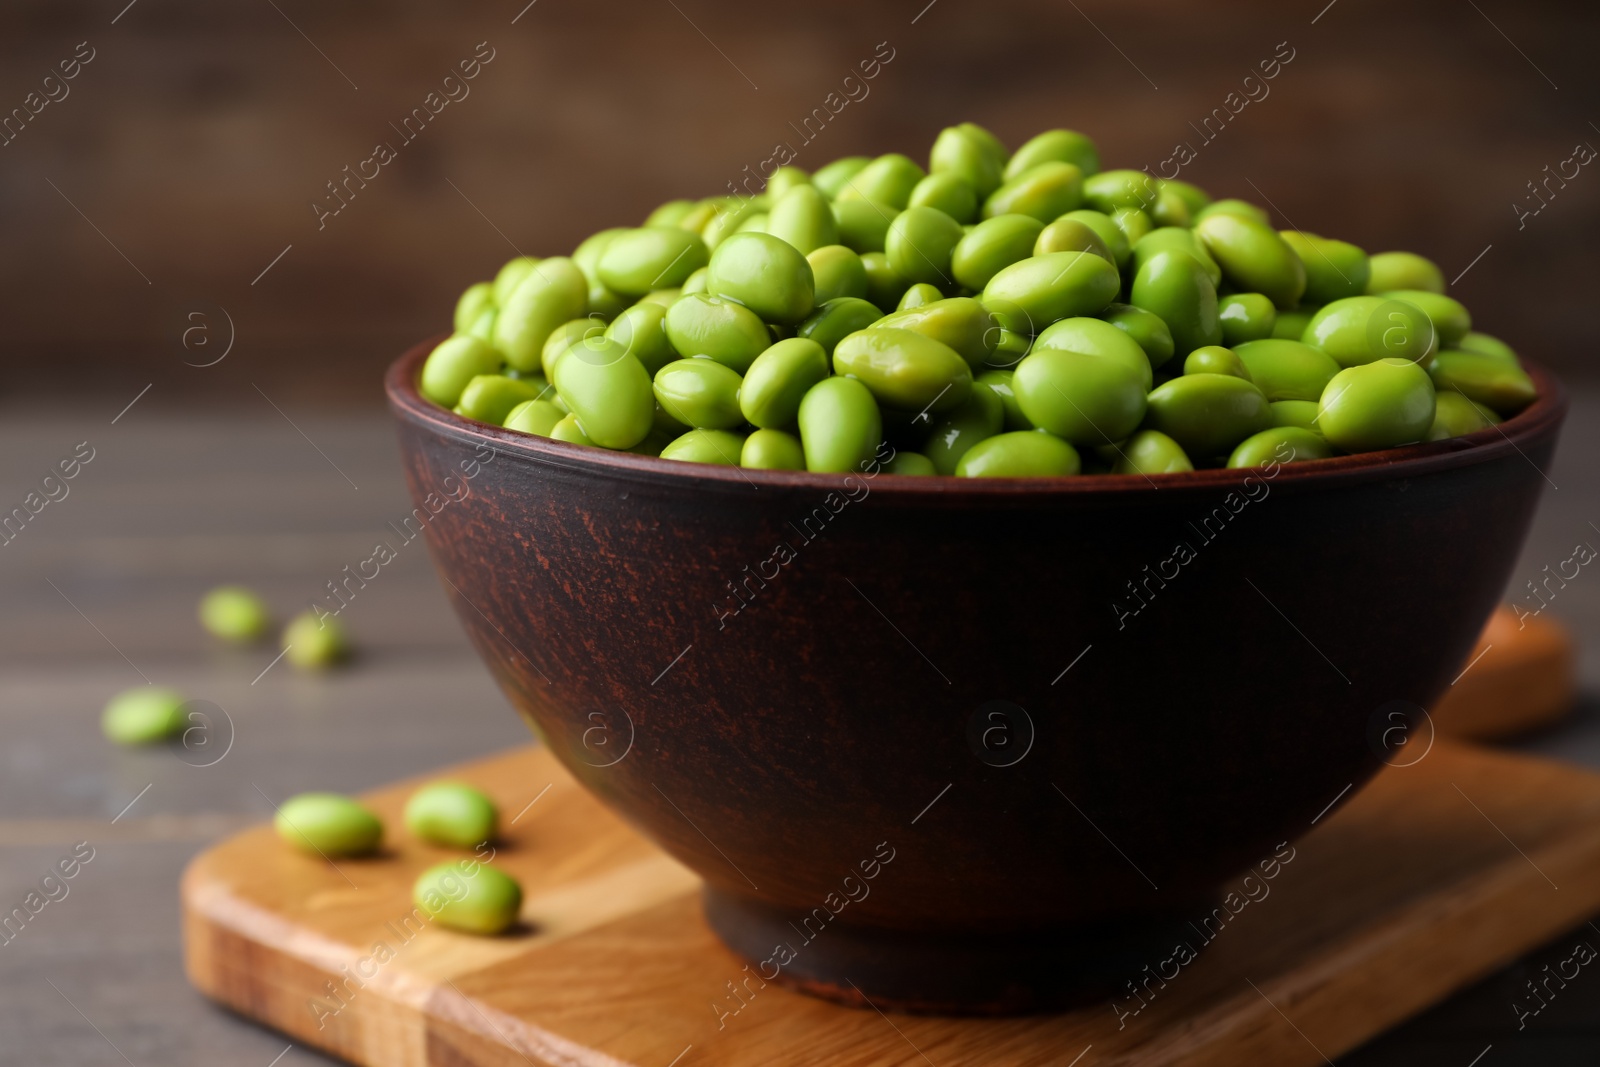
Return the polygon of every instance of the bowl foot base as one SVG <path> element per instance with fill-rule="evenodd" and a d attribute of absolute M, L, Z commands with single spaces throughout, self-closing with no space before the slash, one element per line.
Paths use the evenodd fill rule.
<path fill-rule="evenodd" d="M 819 921 L 828 911 L 820 908 L 810 916 L 789 913 L 707 887 L 704 891 L 705 914 L 712 929 L 731 950 L 751 963 L 728 1002 L 732 1009 L 767 981 L 850 1006 L 924 1014 L 1005 1015 L 1041 1012 L 1102 1001 L 1129 1000 L 1154 973 L 1157 964 L 1170 959 L 1178 943 L 1197 944 L 1189 914 L 1121 917 L 1070 927 L 995 934 L 942 935 Z"/>

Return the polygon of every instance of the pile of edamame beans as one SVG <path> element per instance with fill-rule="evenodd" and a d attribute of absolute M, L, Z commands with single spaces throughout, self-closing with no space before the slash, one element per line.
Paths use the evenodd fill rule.
<path fill-rule="evenodd" d="M 566 257 L 519 257 L 460 296 L 452 336 L 428 355 L 419 384 L 425 397 L 468 418 L 562 441 L 679 460 L 770 469 L 851 473 L 884 459 L 890 473 L 995 477 L 1160 473 L 1310 460 L 1448 438 L 1483 429 L 1529 404 L 1535 388 L 1508 345 L 1478 332 L 1432 262 L 1408 251 L 1370 254 L 1347 242 L 1275 227 L 1261 207 L 1135 170 L 1102 170 L 1094 142 L 1074 130 L 1047 130 L 1010 152 L 992 133 L 968 122 L 940 132 L 925 167 L 903 154 L 838 159 L 811 174 L 790 165 L 775 170 L 760 196 L 668 201 L 635 228 L 604 229 Z"/>

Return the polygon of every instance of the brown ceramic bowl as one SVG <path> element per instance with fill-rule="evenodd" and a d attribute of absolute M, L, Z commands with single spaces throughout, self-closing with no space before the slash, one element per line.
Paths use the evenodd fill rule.
<path fill-rule="evenodd" d="M 414 387 L 426 344 L 395 362 L 386 380 L 417 517 L 467 633 L 513 703 L 564 764 L 601 799 L 703 877 L 710 924 L 762 977 L 838 998 L 930 1011 L 1021 1011 L 1115 989 L 1170 952 L 1168 929 L 1206 915 L 1229 880 L 1298 835 L 1387 761 L 1413 758 L 1425 707 L 1452 681 L 1504 587 L 1538 501 L 1567 402 L 1557 383 L 1533 367 L 1541 399 L 1503 425 L 1455 440 L 1263 470 L 1025 480 L 844 476 L 715 468 L 569 445 L 469 421 L 422 400 Z"/>

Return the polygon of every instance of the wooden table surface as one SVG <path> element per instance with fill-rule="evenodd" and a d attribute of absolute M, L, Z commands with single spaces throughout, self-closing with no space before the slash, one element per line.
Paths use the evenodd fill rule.
<path fill-rule="evenodd" d="M 331 1061 L 212 1006 L 187 986 L 181 973 L 176 882 L 185 861 L 208 842 L 271 814 L 270 802 L 313 787 L 352 792 L 524 741 L 528 736 L 464 641 L 420 545 L 408 547 L 344 611 L 362 654 L 347 670 L 309 678 L 280 663 L 258 678 L 277 650 L 223 651 L 208 642 L 192 617 L 199 595 L 219 581 L 246 581 L 283 614 L 304 605 L 346 566 L 366 558 L 385 525 L 408 512 L 388 418 L 377 413 L 330 415 L 260 406 L 208 413 L 166 408 L 152 395 L 112 422 L 126 398 L 101 398 L 55 412 L 0 402 L 0 512 L 19 504 L 59 460 L 87 440 L 95 456 L 0 554 L 0 913 L 8 913 L 77 842 L 89 842 L 94 858 L 0 952 L 0 1064 L 289 1067 Z M 1342 1061 L 1353 1065 L 1560 1066 L 1600 1062 L 1600 975 L 1587 968 L 1519 1031 L 1514 1007 L 1539 968 L 1571 956 L 1580 941 L 1600 948 L 1600 928 L 1586 926 Z M 1574 544 L 1600 540 L 1600 389 L 1579 391 L 1539 519 L 1513 579 L 1513 593 L 1572 556 Z M 114 749 L 97 732 L 98 713 L 109 695 L 147 679 L 219 705 L 233 725 L 233 747 L 212 767 L 191 766 L 169 752 Z M 1586 700 L 1568 724 L 1520 747 L 1600 768 L 1600 579 L 1583 569 L 1546 609 L 1578 632 Z"/>

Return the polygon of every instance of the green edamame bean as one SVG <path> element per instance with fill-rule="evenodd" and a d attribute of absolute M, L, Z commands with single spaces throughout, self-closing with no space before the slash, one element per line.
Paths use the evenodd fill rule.
<path fill-rule="evenodd" d="M 1272 228 L 1242 215 L 1222 213 L 1211 215 L 1197 223 L 1193 232 L 1222 269 L 1224 278 L 1238 290 L 1265 294 L 1279 309 L 1292 309 L 1299 303 L 1306 290 L 1306 271 L 1300 259 L 1284 239 Z"/>
<path fill-rule="evenodd" d="M 868 289 L 866 272 L 859 255 L 843 245 L 833 244 L 815 249 L 806 256 L 814 277 L 814 299 L 818 305 L 842 297 L 864 298 Z"/>
<path fill-rule="evenodd" d="M 604 337 L 608 328 L 604 322 L 585 317 L 569 320 L 552 331 L 541 350 L 539 373 L 548 381 L 556 361 L 572 345 L 586 339 Z M 532 373 L 519 371 L 514 368 L 507 368 L 508 372 L 517 374 Z"/>
<path fill-rule="evenodd" d="M 1283 230 L 1280 235 L 1300 260 L 1305 270 L 1306 282 L 1303 299 L 1307 304 L 1323 304 L 1336 300 L 1365 293 L 1370 277 L 1370 260 L 1365 251 L 1352 244 L 1301 231 Z"/>
<path fill-rule="evenodd" d="M 917 283 L 908 288 L 898 303 L 896 310 L 901 311 L 911 310 L 944 299 L 942 292 L 936 286 L 926 283 Z"/>
<path fill-rule="evenodd" d="M 886 254 L 882 252 L 862 253 L 862 264 L 867 274 L 868 284 L 867 300 L 878 307 L 894 307 L 909 287 L 910 281 L 898 274 L 890 263 Z"/>
<path fill-rule="evenodd" d="M 1270 217 L 1266 211 L 1246 201 L 1233 198 L 1227 198 L 1214 201 L 1195 211 L 1193 221 L 1195 225 L 1214 214 L 1231 214 L 1254 220 L 1263 225 L 1270 225 Z"/>
<path fill-rule="evenodd" d="M 919 182 L 912 192 L 907 207 L 925 206 L 939 210 L 961 224 L 974 222 L 978 215 L 978 201 L 976 192 L 967 180 L 953 173 L 932 173 Z"/>
<path fill-rule="evenodd" d="M 266 633 L 270 625 L 270 614 L 266 606 L 254 592 L 242 586 L 230 585 L 212 589 L 202 599 L 197 610 L 201 624 L 212 635 L 234 643 L 248 644 L 260 640 Z"/>
<path fill-rule="evenodd" d="M 838 159 L 818 169 L 811 177 L 811 184 L 831 199 L 837 199 L 839 193 L 846 183 L 863 169 L 872 160 L 866 156 L 850 156 Z"/>
<path fill-rule="evenodd" d="M 381 822 L 370 810 L 352 798 L 330 792 L 308 792 L 292 797 L 279 806 L 274 822 L 274 828 L 281 839 L 300 850 L 326 857 L 369 854 L 381 845 L 383 829 Z"/>
<path fill-rule="evenodd" d="M 898 212 L 893 208 L 864 199 L 834 200 L 831 209 L 836 221 L 840 243 L 860 254 L 884 251 L 888 230 Z"/>
<path fill-rule="evenodd" d="M 773 203 L 766 225 L 766 232 L 785 241 L 805 255 L 821 247 L 838 244 L 839 238 L 838 226 L 828 199 L 822 192 L 809 184 L 801 184 L 791 188 Z"/>
<path fill-rule="evenodd" d="M 1311 319 L 1320 308 L 1303 308 L 1286 311 L 1279 310 L 1276 314 L 1271 335 L 1273 339 L 1301 340 Z"/>
<path fill-rule="evenodd" d="M 702 267 L 692 273 L 684 282 L 680 289 L 680 295 L 686 295 L 705 291 L 708 268 Z"/>
<path fill-rule="evenodd" d="M 187 726 L 184 710 L 185 698 L 174 690 L 148 686 L 122 692 L 109 701 L 102 714 L 101 727 L 106 738 L 120 745 L 145 745 L 167 740 L 182 734 Z"/>
<path fill-rule="evenodd" d="M 1020 214 L 1035 218 L 1042 223 L 1047 223 L 1065 213 L 1079 208 L 1083 202 L 1084 177 L 1081 170 L 1073 164 L 1060 162 L 1045 162 L 1029 169 L 1006 181 L 985 200 L 982 212 L 985 219 L 1007 214 Z"/>
<path fill-rule="evenodd" d="M 1281 464 L 1327 458 L 1334 454 L 1323 436 L 1309 430 L 1291 426 L 1277 426 L 1256 433 L 1239 444 L 1230 455 L 1226 467 L 1235 469 L 1260 467 L 1275 463 Z"/>
<path fill-rule="evenodd" d="M 1233 347 L 1243 343 L 1271 337 L 1278 314 L 1269 298 L 1260 293 L 1238 293 L 1219 298 L 1219 321 L 1221 326 L 1224 344 Z"/>
<path fill-rule="evenodd" d="M 912 476 L 930 476 L 937 473 L 931 460 L 921 453 L 899 450 L 884 468 L 887 473 Z"/>
<path fill-rule="evenodd" d="M 968 399 L 936 421 L 924 444 L 924 452 L 939 475 L 953 475 L 961 458 L 977 443 L 1001 432 L 1004 422 L 1004 408 L 1001 398 L 987 386 L 975 384 Z"/>
<path fill-rule="evenodd" d="M 1146 393 L 1139 374 L 1122 362 L 1084 353 L 1036 348 L 1017 365 L 1012 384 L 1020 409 L 1033 424 L 1077 446 L 1101 445 L 1126 438 L 1138 427 L 1146 412 Z"/>
<path fill-rule="evenodd" d="M 1159 430 L 1175 440 L 1189 457 L 1205 462 L 1229 455 L 1238 442 L 1272 426 L 1271 413 L 1266 396 L 1254 384 L 1233 376 L 1202 373 L 1177 377 L 1159 386 L 1148 395 L 1147 428 Z"/>
<path fill-rule="evenodd" d="M 591 284 L 599 284 L 598 269 L 599 259 L 608 245 L 618 234 L 627 232 L 628 227 L 612 227 L 594 234 L 582 241 L 572 253 L 570 257 L 579 267 Z"/>
<path fill-rule="evenodd" d="M 876 328 L 893 328 L 910 330 L 925 335 L 953 349 L 974 368 L 984 366 L 993 353 L 998 337 L 998 326 L 994 318 L 979 300 L 966 297 L 956 297 L 938 300 L 920 307 L 891 313 L 872 324 Z"/>
<path fill-rule="evenodd" d="M 1318 428 L 1330 444 L 1349 452 L 1371 451 L 1419 442 L 1428 434 L 1435 414 L 1435 390 L 1427 372 L 1413 362 L 1403 359 L 1387 358 L 1343 369 L 1329 383 L 1319 401 Z"/>
<path fill-rule="evenodd" d="M 884 315 L 878 306 L 866 300 L 846 297 L 831 300 L 819 306 L 797 329 L 797 336 L 815 341 L 830 359 L 837 343 L 850 334 L 869 327 Z"/>
<path fill-rule="evenodd" d="M 678 421 L 694 428 L 707 429 L 732 429 L 746 421 L 740 410 L 739 397 L 742 380 L 739 374 L 718 362 L 706 358 L 678 360 L 663 367 L 654 376 L 653 389 L 655 400 Z"/>
<path fill-rule="evenodd" d="M 481 791 L 461 782 L 439 781 L 424 786 L 409 798 L 404 809 L 403 817 L 407 830 L 417 838 L 437 844 L 469 849 L 493 839 L 498 832 L 498 811 L 492 800 Z"/>
<path fill-rule="evenodd" d="M 1327 385 L 1341 368 L 1335 360 L 1324 352 L 1296 341 L 1269 338 L 1245 343 L 1234 350 L 1249 372 L 1252 379 L 1271 401 L 1315 401 L 1320 399 Z"/>
<path fill-rule="evenodd" d="M 500 356 L 490 345 L 475 337 L 458 334 L 440 343 L 425 360 L 418 384 L 419 391 L 429 400 L 443 407 L 454 407 L 469 382 L 480 375 L 492 374 L 499 370 L 501 363 Z"/>
<path fill-rule="evenodd" d="M 709 254 L 706 241 L 689 231 L 676 227 L 652 227 L 626 231 L 615 236 L 606 246 L 599 259 L 597 267 L 598 280 L 609 289 L 626 297 L 639 297 L 654 290 L 679 286 L 695 270 L 707 265 Z"/>
<path fill-rule="evenodd" d="M 1111 473 L 1149 475 L 1193 471 L 1193 465 L 1179 444 L 1167 435 L 1155 430 L 1142 430 L 1134 434 L 1118 448 L 1118 456 L 1112 467 Z"/>
<path fill-rule="evenodd" d="M 619 343 L 644 366 L 647 372 L 652 375 L 663 366 L 679 357 L 666 328 L 665 321 L 670 309 L 658 303 L 638 303 L 623 311 L 605 330 L 604 336 Z"/>
<path fill-rule="evenodd" d="M 962 237 L 952 252 L 951 273 L 962 286 L 980 292 L 999 271 L 1030 256 L 1044 227 L 1040 221 L 1025 215 L 1004 215 L 988 219 L 976 225 Z"/>
<path fill-rule="evenodd" d="M 1031 349 L 1033 339 L 1029 334 L 1017 332 L 1000 327 L 998 333 L 994 351 L 986 362 L 986 366 L 997 368 L 1013 368 Z"/>
<path fill-rule="evenodd" d="M 1116 259 L 1097 231 L 1080 220 L 1064 216 L 1048 224 L 1037 239 L 1033 251 L 1034 256 L 1063 251 L 1081 251 L 1101 256 L 1116 266 Z"/>
<path fill-rule="evenodd" d="M 653 290 L 638 299 L 637 303 L 657 303 L 665 307 L 669 306 L 677 300 L 682 294 L 681 289 L 677 288 Z"/>
<path fill-rule="evenodd" d="M 793 189 L 803 185 L 812 185 L 811 178 L 804 169 L 791 165 L 784 165 L 776 169 L 768 179 L 763 192 L 774 205 Z"/>
<path fill-rule="evenodd" d="M 1043 330 L 1035 340 L 1030 351 L 1057 350 L 1097 356 L 1122 364 L 1139 376 L 1143 388 L 1147 393 L 1154 381 L 1149 360 L 1136 340 L 1113 324 L 1096 318 L 1076 317 L 1062 320 Z"/>
<path fill-rule="evenodd" d="M 1158 227 L 1189 227 L 1191 223 L 1191 212 L 1186 201 L 1166 186 L 1164 181 L 1158 180 L 1158 192 L 1156 202 L 1148 209 L 1152 219 Z"/>
<path fill-rule="evenodd" d="M 912 190 L 927 175 L 923 168 L 907 157 L 898 153 L 887 153 L 876 158 L 845 182 L 835 198 L 840 201 L 863 199 L 875 201 L 899 211 L 907 208 Z"/>
<path fill-rule="evenodd" d="M 970 364 L 955 350 L 925 334 L 908 329 L 875 326 L 844 338 L 835 348 L 832 361 L 835 374 L 859 379 L 871 392 L 876 401 L 884 407 L 915 411 L 947 411 L 963 403 L 971 393 L 972 379 Z"/>
<path fill-rule="evenodd" d="M 714 250 L 729 236 L 741 230 L 752 218 L 764 214 L 762 199 L 721 198 L 716 205 L 715 211 L 701 230 L 702 238 L 707 248 Z"/>
<path fill-rule="evenodd" d="M 932 207 L 909 207 L 896 217 L 886 233 L 885 252 L 888 263 L 897 275 L 913 283 L 926 283 L 945 286 L 951 285 L 951 259 L 953 251 L 964 235 L 960 224 L 948 215 Z"/>
<path fill-rule="evenodd" d="M 980 375 L 977 381 L 989 387 L 1002 401 L 1004 416 L 1004 429 L 1009 431 L 1030 430 L 1036 428 L 1031 420 L 1023 413 L 1017 400 L 1013 386 L 1014 370 L 1006 369 L 991 369 Z"/>
<path fill-rule="evenodd" d="M 522 902 L 522 889 L 516 881 L 499 870 L 473 860 L 459 860 L 430 867 L 420 875 L 413 886 L 413 903 L 438 924 L 465 932 L 492 936 L 503 932 L 515 924 Z"/>
<path fill-rule="evenodd" d="M 1536 390 L 1530 377 L 1518 366 L 1495 357 L 1450 349 L 1439 354 L 1429 371 L 1438 390 L 1458 392 L 1506 417 L 1519 411 L 1535 398 Z"/>
<path fill-rule="evenodd" d="M 1137 208 L 1118 208 L 1106 213 L 1123 233 L 1130 247 L 1156 228 L 1154 221 L 1144 210 Z"/>
<path fill-rule="evenodd" d="M 1194 257 L 1182 251 L 1164 251 L 1151 256 L 1135 274 L 1129 302 L 1160 317 L 1168 325 L 1174 344 L 1174 353 L 1185 355 L 1196 348 L 1218 344 L 1222 338 L 1215 287 L 1201 263 Z"/>
<path fill-rule="evenodd" d="M 798 424 L 808 470 L 813 472 L 842 473 L 857 471 L 873 457 L 882 440 L 882 419 L 877 404 L 867 386 L 857 379 L 845 377 L 830 377 L 816 384 L 804 396 L 798 414 Z"/>
<path fill-rule="evenodd" d="M 1109 215 L 1099 211 L 1085 208 L 1068 212 L 1054 221 L 1071 220 L 1082 224 L 1094 231 L 1111 254 L 1114 264 L 1120 268 L 1127 263 L 1131 255 L 1131 248 L 1127 235 Z"/>
<path fill-rule="evenodd" d="M 1147 310 L 1127 304 L 1113 303 L 1102 312 L 1100 317 L 1122 331 L 1139 344 L 1153 369 L 1160 367 L 1173 357 L 1175 349 L 1173 337 L 1169 327 L 1161 317 Z"/>
<path fill-rule="evenodd" d="M 1154 206 L 1159 196 L 1159 188 L 1154 178 L 1144 172 L 1128 169 L 1118 169 L 1097 173 L 1083 180 L 1083 198 L 1089 207 L 1113 216 L 1120 209 L 1129 208 L 1147 211 Z"/>
<path fill-rule="evenodd" d="M 513 408 L 526 401 L 539 398 L 544 388 L 543 383 L 513 379 L 500 375 L 477 375 L 467 384 L 454 410 L 456 414 L 499 427 Z"/>
<path fill-rule="evenodd" d="M 1161 191 L 1170 193 L 1182 201 L 1193 217 L 1213 203 L 1210 195 L 1194 184 L 1178 179 L 1157 179 L 1158 186 Z"/>
<path fill-rule="evenodd" d="M 739 233 L 725 240 L 710 257 L 707 292 L 746 306 L 764 321 L 784 325 L 795 325 L 803 321 L 814 307 L 814 278 L 809 264 L 801 253 L 786 242 L 767 234 Z"/>
<path fill-rule="evenodd" d="M 1308 322 L 1301 338 L 1306 344 L 1324 351 L 1343 367 L 1359 365 L 1385 358 L 1400 358 L 1422 364 L 1435 354 L 1437 335 L 1432 321 L 1424 311 L 1408 301 L 1382 296 L 1358 296 L 1335 301 L 1318 310 Z"/>
<path fill-rule="evenodd" d="M 744 468 L 778 470 L 805 470 L 805 458 L 799 438 L 782 430 L 763 428 L 751 433 L 744 441 L 740 456 L 740 465 Z"/>
<path fill-rule="evenodd" d="M 1213 373 L 1231 375 L 1250 382 L 1254 380 L 1249 370 L 1234 351 L 1222 346 L 1204 346 L 1193 351 L 1186 356 L 1183 367 L 1183 374 Z"/>
<path fill-rule="evenodd" d="M 531 400 L 520 404 L 507 415 L 504 422 L 504 428 L 539 436 L 550 436 L 554 426 L 562 420 L 567 413 L 548 400 Z"/>
<path fill-rule="evenodd" d="M 1116 268 L 1103 257 L 1079 252 L 1058 252 L 1029 258 L 1001 269 L 984 288 L 982 298 L 984 304 L 1006 328 L 1019 332 L 1036 333 L 1051 323 L 1069 317 L 1093 315 L 1107 307 L 1117 295 L 1120 279 Z"/>
<path fill-rule="evenodd" d="M 642 227 L 676 226 L 696 208 L 696 201 L 685 199 L 674 199 L 661 204 L 650 213 L 641 224 Z"/>
<path fill-rule="evenodd" d="M 456 305 L 453 318 L 453 328 L 455 333 L 467 333 L 486 311 L 493 311 L 496 307 L 493 294 L 493 285 L 489 282 L 480 282 L 471 286 L 461 294 Z"/>
<path fill-rule="evenodd" d="M 744 435 L 725 430 L 703 429 L 692 429 L 665 446 L 659 454 L 660 458 L 704 464 L 738 466 L 745 440 Z"/>
<path fill-rule="evenodd" d="M 582 317 L 588 309 L 589 284 L 574 261 L 564 257 L 553 257 L 530 267 L 524 278 L 501 304 L 494 326 L 493 344 L 508 365 L 519 370 L 539 370 L 541 351 L 551 332 L 567 321 Z"/>
<path fill-rule="evenodd" d="M 1459 436 L 1485 429 L 1494 424 L 1494 420 L 1485 408 L 1460 393 L 1452 391 L 1441 391 L 1436 394 L 1435 417 L 1424 440 L 1432 442 Z"/>
<path fill-rule="evenodd" d="M 1432 261 L 1414 253 L 1397 251 L 1374 254 L 1369 259 L 1370 274 L 1365 292 L 1372 295 L 1400 290 L 1418 290 L 1443 294 L 1446 287 L 1442 272 Z"/>
<path fill-rule="evenodd" d="M 588 314 L 602 322 L 608 322 L 629 305 L 627 299 L 611 291 L 599 283 L 591 283 L 588 290 Z"/>
<path fill-rule="evenodd" d="M 1006 153 L 993 136 L 973 124 L 968 123 L 942 129 L 931 148 L 929 168 L 933 174 L 952 174 L 966 181 L 980 199 L 986 197 L 1001 185 L 1003 172 L 1006 165 Z"/>
<path fill-rule="evenodd" d="M 590 447 L 597 447 L 584 431 L 575 413 L 568 413 L 550 431 L 549 436 L 553 440 Z"/>
<path fill-rule="evenodd" d="M 1080 132 L 1063 129 L 1053 129 L 1036 135 L 1017 148 L 1006 165 L 1003 176 L 1007 180 L 1013 179 L 1038 165 L 1048 162 L 1060 162 L 1075 165 L 1086 176 L 1096 174 L 1100 169 L 1100 158 L 1094 141 Z"/>
<path fill-rule="evenodd" d="M 653 425 L 654 398 L 651 378 L 641 362 L 620 343 L 610 338 L 580 342 L 568 350 L 555 365 L 553 385 L 577 418 L 583 432 L 594 444 L 611 449 L 627 449 L 643 440 Z"/>
<path fill-rule="evenodd" d="M 511 294 L 539 261 L 539 257 L 519 256 L 508 261 L 500 268 L 491 284 L 495 305 L 502 308 Z M 598 239 L 604 235 L 594 235 Z"/>
<path fill-rule="evenodd" d="M 325 614 L 320 618 L 313 612 L 307 611 L 297 615 L 288 622 L 281 636 L 285 649 L 284 657 L 291 666 L 308 670 L 323 670 L 349 658 L 350 644 L 344 625 L 335 617 Z"/>
<path fill-rule="evenodd" d="M 1321 433 L 1316 422 L 1319 408 L 1317 401 L 1291 400 L 1271 401 L 1272 418 L 1274 426 L 1293 426 Z"/>
<path fill-rule="evenodd" d="M 1041 430 L 1000 433 L 977 443 L 963 455 L 955 470 L 956 475 L 962 477 L 1040 477 L 1077 475 L 1082 468 L 1078 452 L 1070 443 Z"/>
<path fill-rule="evenodd" d="M 1432 322 L 1438 335 L 1438 344 L 1441 349 L 1454 348 L 1471 330 L 1471 317 L 1464 305 L 1448 296 L 1423 290 L 1398 290 L 1379 294 L 1383 299 L 1402 300 L 1421 309 Z"/>
<path fill-rule="evenodd" d="M 1134 275 L 1153 256 L 1164 251 L 1178 251 L 1186 253 L 1198 261 L 1205 270 L 1214 288 L 1221 284 L 1222 269 L 1191 230 L 1178 227 L 1164 226 L 1149 232 L 1133 246 L 1130 255 L 1130 270 Z"/>
<path fill-rule="evenodd" d="M 1470 352 L 1500 359 L 1515 365 L 1520 365 L 1520 361 L 1511 347 L 1504 342 L 1490 335 L 1479 332 L 1468 332 L 1456 345 L 1457 350 Z"/>
<path fill-rule="evenodd" d="M 692 294 L 681 298 L 665 310 L 664 330 L 673 350 L 682 358 L 705 356 L 741 374 L 770 343 L 770 332 L 755 311 L 736 302 L 705 294 Z"/>
<path fill-rule="evenodd" d="M 477 319 L 471 324 L 465 332 L 470 335 L 486 342 L 492 344 L 494 324 L 498 316 L 498 309 L 491 307 L 482 311 Z"/>

